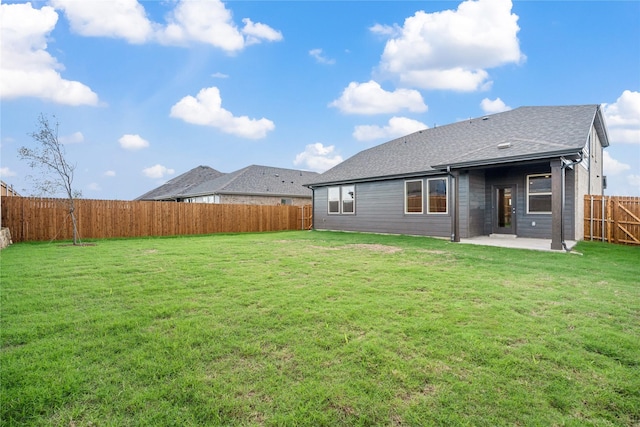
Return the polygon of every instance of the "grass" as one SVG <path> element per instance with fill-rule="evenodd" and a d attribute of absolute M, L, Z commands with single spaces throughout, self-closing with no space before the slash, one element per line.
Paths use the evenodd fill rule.
<path fill-rule="evenodd" d="M 456 244 L 430 238 L 323 232 L 272 233 L 98 241 L 95 246 L 75 247 L 51 243 L 15 244 L 1 252 L 1 286 L 0 423 L 6 425 L 102 426 L 107 425 L 294 425 L 298 426 L 373 425 L 409 426 L 448 425 L 513 425 L 638 426 L 640 419 L 640 248 L 581 242 L 578 247 L 583 256 Z"/>

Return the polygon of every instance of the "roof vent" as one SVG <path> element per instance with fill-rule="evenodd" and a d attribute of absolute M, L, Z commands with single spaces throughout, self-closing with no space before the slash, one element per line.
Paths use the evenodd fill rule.
<path fill-rule="evenodd" d="M 481 119 L 484 121 L 489 120 L 489 117 L 487 116 L 485 116 Z"/>
<path fill-rule="evenodd" d="M 511 147 L 511 143 L 509 142 L 506 142 L 498 144 L 497 148 L 500 149 L 506 149 Z"/>

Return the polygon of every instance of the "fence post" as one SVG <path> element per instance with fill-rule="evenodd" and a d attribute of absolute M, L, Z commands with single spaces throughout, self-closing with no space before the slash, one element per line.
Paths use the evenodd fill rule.
<path fill-rule="evenodd" d="M 606 227 L 606 217 L 605 200 L 605 196 L 602 196 L 601 199 L 601 241 L 605 243 L 606 237 L 605 239 Z"/>
<path fill-rule="evenodd" d="M 615 233 L 613 229 L 615 225 L 614 220 L 615 222 L 613 207 L 613 202 L 612 197 L 607 197 L 607 225 L 608 223 L 607 232 L 607 241 L 610 243 L 614 243 Z"/>
<path fill-rule="evenodd" d="M 589 209 L 589 238 L 592 242 L 593 240 L 593 195 L 591 195 L 591 206 Z"/>

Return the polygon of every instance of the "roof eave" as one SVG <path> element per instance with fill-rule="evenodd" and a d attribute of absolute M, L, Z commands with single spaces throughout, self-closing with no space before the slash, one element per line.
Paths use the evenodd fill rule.
<path fill-rule="evenodd" d="M 370 177 L 364 177 L 355 179 L 343 180 L 339 180 L 323 182 L 304 184 L 304 186 L 312 189 L 318 187 L 324 187 L 334 185 L 354 184 L 358 183 L 383 181 L 397 179 L 413 178 L 419 176 L 441 175 L 443 171 L 437 170 L 422 170 L 424 171 L 419 171 L 400 174 L 385 175 Z"/>
<path fill-rule="evenodd" d="M 224 195 L 249 196 L 262 196 L 285 197 L 298 197 L 309 198 L 313 197 L 310 194 L 306 195 L 298 194 L 270 192 L 242 192 L 224 191 L 220 191 L 215 194 Z"/>
<path fill-rule="evenodd" d="M 570 149 L 565 149 L 552 152 L 548 152 L 537 154 L 532 154 L 489 159 L 478 160 L 463 162 L 432 165 L 432 168 L 442 171 L 446 170 L 447 168 L 456 169 L 478 167 L 497 165 L 503 165 L 509 163 L 517 163 L 541 160 L 554 158 L 571 155 L 580 155 L 581 148 L 572 148 Z"/>
<path fill-rule="evenodd" d="M 603 111 L 601 106 L 598 106 L 595 116 L 594 121 L 594 126 L 599 135 L 600 142 L 603 148 L 607 147 L 610 145 L 609 141 L 609 137 L 608 133 L 605 119 Z M 595 120 L 596 117 L 599 120 Z"/>

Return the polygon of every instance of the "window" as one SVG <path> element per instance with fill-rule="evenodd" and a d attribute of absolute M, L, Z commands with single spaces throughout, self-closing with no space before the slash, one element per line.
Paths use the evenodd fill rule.
<path fill-rule="evenodd" d="M 220 196 L 218 195 L 211 195 L 209 196 L 204 196 L 192 197 L 183 199 L 183 202 L 188 203 L 202 203 L 219 204 L 220 202 Z"/>
<path fill-rule="evenodd" d="M 405 181 L 405 213 L 409 214 L 416 213 L 422 213 L 423 211 L 422 192 L 423 194 L 423 180 L 415 180 L 413 181 Z"/>
<path fill-rule="evenodd" d="M 340 213 L 340 187 L 328 187 L 328 214 L 336 214 Z"/>
<path fill-rule="evenodd" d="M 288 199 L 284 198 L 282 199 L 281 200 L 281 205 L 293 205 L 293 201 L 292 199 Z"/>
<path fill-rule="evenodd" d="M 348 186 L 344 186 L 341 188 L 342 200 L 342 213 L 346 214 L 348 213 L 353 214 L 355 211 L 355 188 L 352 184 Z"/>
<path fill-rule="evenodd" d="M 339 187 L 328 187 L 328 214 L 355 214 L 355 185 L 346 185 Z"/>
<path fill-rule="evenodd" d="M 540 174 L 538 175 L 527 175 L 527 213 L 533 213 L 537 214 L 544 213 L 551 213 L 551 201 L 552 197 L 551 186 L 551 174 Z"/>
<path fill-rule="evenodd" d="M 447 179 L 445 178 L 427 179 L 428 203 L 428 214 L 444 214 L 448 213 L 447 188 Z"/>

